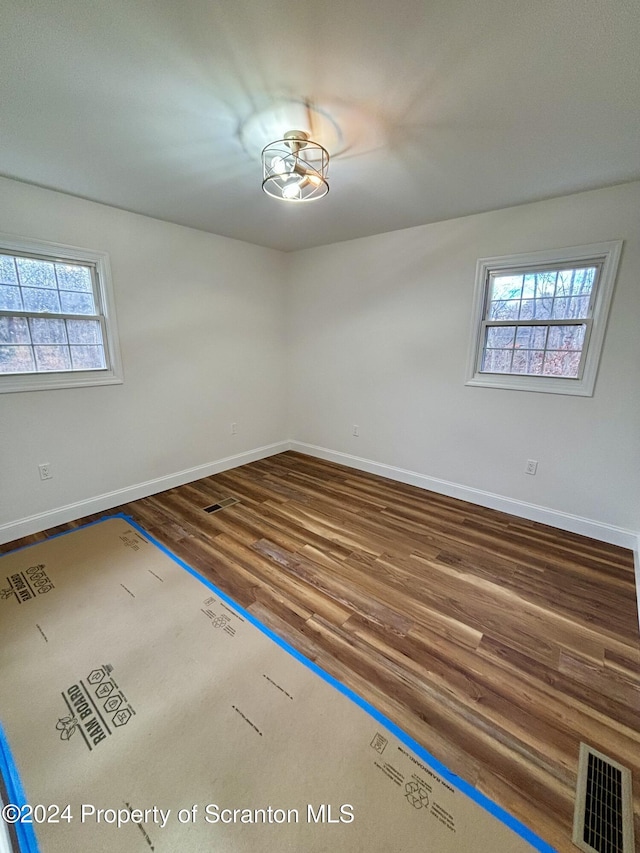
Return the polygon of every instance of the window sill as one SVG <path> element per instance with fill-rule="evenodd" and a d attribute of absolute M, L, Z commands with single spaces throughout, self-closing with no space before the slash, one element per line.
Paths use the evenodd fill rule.
<path fill-rule="evenodd" d="M 0 394 L 5 393 L 47 390 L 119 384 L 123 383 L 122 377 L 111 370 L 93 372 L 83 371 L 77 375 L 67 372 L 43 374 L 0 375 Z"/>
<path fill-rule="evenodd" d="M 584 379 L 580 380 L 574 379 L 557 379 L 550 377 L 516 376 L 512 375 L 482 374 L 467 380 L 465 384 L 469 386 L 522 391 L 551 393 L 565 395 L 592 397 L 594 392 L 594 382 L 589 383 Z"/>

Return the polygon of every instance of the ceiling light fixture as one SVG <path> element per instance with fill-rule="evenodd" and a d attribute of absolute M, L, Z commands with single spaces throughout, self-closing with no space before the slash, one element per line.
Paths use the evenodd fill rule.
<path fill-rule="evenodd" d="M 304 202 L 319 199 L 326 195 L 329 190 L 328 179 L 329 153 L 324 147 L 310 139 L 308 133 L 298 130 L 291 130 L 286 133 L 283 139 L 277 140 L 267 145 L 262 151 L 263 176 L 262 189 L 270 196 L 277 199 L 296 202 Z"/>

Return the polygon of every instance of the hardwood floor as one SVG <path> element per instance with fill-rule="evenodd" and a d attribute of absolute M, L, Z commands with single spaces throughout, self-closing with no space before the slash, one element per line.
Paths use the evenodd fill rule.
<path fill-rule="evenodd" d="M 570 840 L 579 743 L 585 741 L 633 770 L 636 839 L 640 842 L 640 653 L 632 552 L 292 452 L 288 452 L 119 507 L 177 554 L 302 652 L 386 714 L 440 760 L 524 822 L 559 851 L 576 851 Z M 89 520 L 84 519 L 1 547 L 3 552 Z M 241 502 L 209 515 L 203 508 L 230 496 Z"/>

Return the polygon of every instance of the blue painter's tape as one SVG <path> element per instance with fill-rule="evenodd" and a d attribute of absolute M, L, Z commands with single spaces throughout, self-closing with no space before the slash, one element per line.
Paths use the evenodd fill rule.
<path fill-rule="evenodd" d="M 177 556 L 163 544 L 157 540 L 129 516 L 123 513 L 115 513 L 81 527 L 59 533 L 50 538 L 56 538 L 114 518 L 122 518 L 140 533 L 143 537 L 213 592 L 275 643 L 317 675 L 348 698 L 388 730 L 402 743 L 410 749 L 446 780 L 541 853 L 557 853 L 553 847 L 539 837 L 531 830 L 463 779 L 456 775 L 383 714 L 353 691 L 307 658 L 281 638 L 202 575 Z M 19 780 L 15 766 L 9 757 L 9 773 L 13 774 L 19 786 Z M 37 846 L 20 848 L 25 853 L 37 853 Z M 34 836 L 31 843 L 36 844 Z"/>
<path fill-rule="evenodd" d="M 118 513 L 110 516 L 105 516 L 92 522 L 88 522 L 76 528 L 71 528 L 48 536 L 44 539 L 15 548 L 0 555 L 0 559 L 4 556 L 8 556 L 44 543 L 70 534 L 78 530 L 87 528 L 103 522 L 112 518 L 120 517 L 126 519 L 129 523 L 132 519 L 122 513 Z"/>
<path fill-rule="evenodd" d="M 5 784 L 7 795 L 7 803 L 20 807 L 24 806 L 27 802 L 18 771 L 12 756 L 4 731 L 0 725 L 0 773 Z M 21 853 L 39 853 L 39 849 L 32 824 L 17 822 L 13 826 Z"/>

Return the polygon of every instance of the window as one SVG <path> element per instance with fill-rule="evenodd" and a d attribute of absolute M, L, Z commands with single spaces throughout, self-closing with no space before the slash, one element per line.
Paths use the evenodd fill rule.
<path fill-rule="evenodd" d="M 114 308 L 110 285 L 108 257 L 103 253 L 0 235 L 0 392 L 35 390 L 122 382 Z"/>
<path fill-rule="evenodd" d="M 480 260 L 477 264 L 474 323 L 475 335 L 470 352 L 468 385 L 592 396 L 622 243 L 610 242 L 555 251 Z"/>

